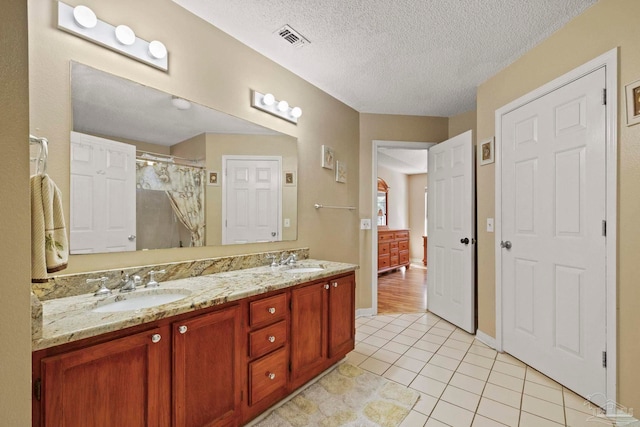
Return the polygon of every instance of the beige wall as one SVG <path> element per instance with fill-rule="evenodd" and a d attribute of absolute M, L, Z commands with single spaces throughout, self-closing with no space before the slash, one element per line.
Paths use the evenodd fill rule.
<path fill-rule="evenodd" d="M 638 307 L 640 292 L 638 281 L 640 274 L 640 251 L 638 247 L 640 232 L 637 222 L 640 208 L 640 126 L 629 127 L 625 126 L 624 85 L 640 78 L 640 50 L 638 44 L 640 29 L 637 19 L 640 14 L 640 2 L 636 0 L 600 0 L 599 2 L 505 69 L 480 86 L 477 97 L 478 140 L 493 136 L 496 109 L 615 47 L 619 47 L 618 130 L 618 197 L 618 298 L 618 402 L 628 407 L 640 408 L 640 372 L 637 365 L 640 348 L 640 311 Z M 478 234 L 478 298 L 479 330 L 495 337 L 495 282 L 494 235 L 487 233 L 480 227 Z M 484 223 L 487 217 L 494 217 L 494 164 L 477 168 L 478 224 Z"/>
<path fill-rule="evenodd" d="M 52 140 L 49 172 L 64 194 L 69 195 L 69 135 L 71 120 L 69 77 L 69 61 L 76 61 L 173 94 L 273 129 L 297 138 L 299 163 L 298 176 L 298 240 L 293 242 L 158 250 L 131 253 L 83 255 L 72 256 L 66 273 L 175 261 L 308 246 L 312 257 L 358 263 L 358 223 L 356 215 L 347 211 L 314 210 L 313 204 L 358 205 L 358 113 L 325 93 L 196 17 L 169 0 L 115 0 L 107 2 L 98 0 L 68 1 L 72 6 L 82 3 L 92 8 L 100 19 L 110 23 L 130 25 L 138 36 L 147 40 L 158 39 L 165 43 L 169 51 L 169 73 L 165 73 L 57 29 L 56 22 L 55 2 L 29 0 L 30 117 L 32 130 Z M 304 113 L 297 126 L 250 107 L 250 89 L 272 92 L 279 98 L 301 107 Z M 337 159 L 347 162 L 350 177 L 346 184 L 336 183 L 332 171 L 320 167 L 321 145 L 328 143 L 335 149 Z"/>
<path fill-rule="evenodd" d="M 31 374 L 30 259 L 29 154 L 28 83 L 27 4 L 20 0 L 3 1 L 0 34 L 0 103 L 3 107 L 0 113 L 0 143 L 4 152 L 0 159 L 3 183 L 0 187 L 0 232 L 3 242 L 0 259 L 2 278 L 0 285 L 0 396 L 0 410 L 3 426 L 31 426 Z"/>
<path fill-rule="evenodd" d="M 469 130 L 473 130 L 473 134 L 474 142 L 476 137 L 477 127 L 477 110 L 472 110 L 449 118 L 448 134 L 448 138 L 451 138 Z"/>
<path fill-rule="evenodd" d="M 374 140 L 427 142 L 440 142 L 447 139 L 448 131 L 448 119 L 444 117 L 428 117 L 393 115 L 371 114 L 362 113 L 360 117 L 360 145 L 359 162 L 360 166 L 359 179 L 359 210 L 361 218 L 375 218 L 372 208 L 372 197 L 373 193 L 372 180 L 372 149 Z M 372 253 L 371 231 L 362 230 L 359 237 L 360 271 L 359 280 L 357 290 L 357 308 L 371 308 L 372 302 L 371 274 L 372 270 Z"/>
<path fill-rule="evenodd" d="M 424 255 L 423 238 L 425 231 L 425 218 L 426 216 L 424 198 L 425 198 L 425 189 L 427 186 L 428 175 L 426 173 L 422 174 L 408 175 L 409 189 L 409 226 L 411 230 L 410 239 L 410 257 L 413 262 L 421 263 Z"/>

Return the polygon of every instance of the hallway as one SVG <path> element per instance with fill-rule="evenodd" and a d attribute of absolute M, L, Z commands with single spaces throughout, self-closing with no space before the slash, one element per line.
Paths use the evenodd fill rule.
<path fill-rule="evenodd" d="M 427 309 L 427 289 L 426 285 L 427 275 L 427 271 L 426 267 L 412 264 L 410 269 L 401 268 L 393 272 L 385 273 L 378 277 L 378 314 L 405 313 L 424 313 Z"/>

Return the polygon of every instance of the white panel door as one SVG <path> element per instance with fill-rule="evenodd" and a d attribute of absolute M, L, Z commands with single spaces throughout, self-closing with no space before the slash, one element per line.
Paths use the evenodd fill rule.
<path fill-rule="evenodd" d="M 225 206 L 223 214 L 223 244 L 229 244 L 276 241 L 281 240 L 280 220 L 281 214 L 281 158 L 229 158 L 225 156 L 224 195 Z"/>
<path fill-rule="evenodd" d="M 70 250 L 72 254 L 107 252 L 134 251 L 136 247 L 135 237 L 136 231 L 135 150 L 134 146 L 88 135 L 71 132 L 71 174 Z"/>
<path fill-rule="evenodd" d="M 475 175 L 474 151 L 471 130 L 460 135 L 431 147 L 428 156 L 428 185 L 429 191 L 428 216 L 428 247 L 427 304 L 428 310 L 461 328 L 475 334 Z"/>
<path fill-rule="evenodd" d="M 602 221 L 606 219 L 605 109 L 602 92 L 606 82 L 604 69 L 599 69 L 503 116 L 501 134 L 502 172 L 502 274 L 503 346 L 506 351 L 583 396 L 606 392 L 606 371 L 602 363 L 602 352 L 606 349 L 605 240 Z"/>

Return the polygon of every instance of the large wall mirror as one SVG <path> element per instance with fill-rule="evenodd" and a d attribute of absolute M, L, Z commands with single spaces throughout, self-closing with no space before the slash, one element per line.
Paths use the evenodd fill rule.
<path fill-rule="evenodd" d="M 72 61 L 71 66 L 71 88 L 73 112 L 73 125 L 71 135 L 70 190 L 70 246 L 72 254 L 144 250 L 165 248 L 297 240 L 297 139 L 126 79 Z"/>

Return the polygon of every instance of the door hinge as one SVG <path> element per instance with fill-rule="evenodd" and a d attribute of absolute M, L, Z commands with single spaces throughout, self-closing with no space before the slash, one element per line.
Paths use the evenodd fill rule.
<path fill-rule="evenodd" d="M 41 401 L 42 393 L 42 382 L 41 378 L 37 378 L 39 379 L 36 379 L 33 386 L 34 388 L 34 394 L 37 401 Z"/>
<path fill-rule="evenodd" d="M 603 90 L 603 102 L 602 100 L 603 105 L 607 105 L 607 90 L 605 87 Z"/>
<path fill-rule="evenodd" d="M 602 353 L 602 364 L 603 368 L 606 368 L 607 366 L 607 353 L 608 352 L 604 351 Z"/>
<path fill-rule="evenodd" d="M 605 236 L 606 238 L 607 232 L 607 222 L 606 220 L 602 220 L 602 236 Z"/>

